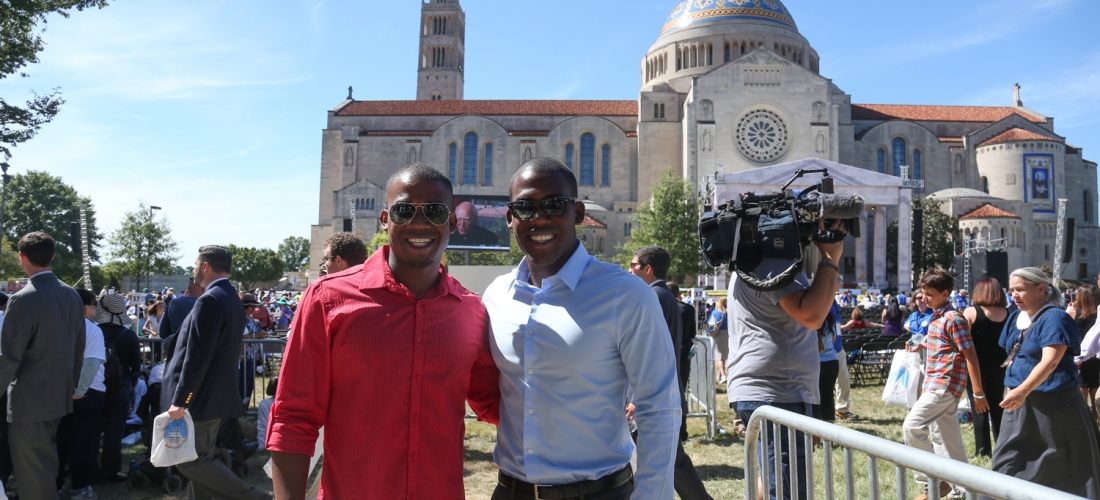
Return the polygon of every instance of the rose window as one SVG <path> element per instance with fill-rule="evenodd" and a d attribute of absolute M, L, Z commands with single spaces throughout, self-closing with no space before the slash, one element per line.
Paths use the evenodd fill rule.
<path fill-rule="evenodd" d="M 738 148 L 742 155 L 755 162 L 765 163 L 781 157 L 786 151 L 788 144 L 788 131 L 782 120 L 776 113 L 766 110 L 756 110 L 748 113 L 739 122 L 736 130 L 735 139 Z"/>

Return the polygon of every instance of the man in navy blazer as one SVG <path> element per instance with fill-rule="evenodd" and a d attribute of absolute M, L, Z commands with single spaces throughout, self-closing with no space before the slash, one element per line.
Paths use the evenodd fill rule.
<path fill-rule="evenodd" d="M 270 499 L 270 495 L 255 489 L 237 476 L 214 455 L 217 431 L 224 421 L 241 417 L 243 413 L 237 386 L 238 365 L 245 325 L 244 307 L 240 298 L 228 279 L 231 268 L 231 255 L 225 247 L 210 245 L 200 248 L 195 264 L 194 281 L 205 288 L 205 293 L 200 296 L 180 327 L 172 357 L 165 369 L 162 407 L 168 407 L 169 418 L 180 419 L 188 410 L 194 422 L 197 460 L 176 466 L 189 480 L 188 499 Z"/>

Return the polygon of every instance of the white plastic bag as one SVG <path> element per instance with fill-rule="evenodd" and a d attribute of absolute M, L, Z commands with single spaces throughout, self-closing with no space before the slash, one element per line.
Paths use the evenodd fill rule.
<path fill-rule="evenodd" d="M 889 405 L 909 409 L 914 405 L 920 396 L 921 378 L 921 364 L 919 354 L 902 350 L 897 350 L 894 355 L 888 380 L 883 393 L 882 400 Z"/>
<path fill-rule="evenodd" d="M 167 467 L 196 460 L 197 456 L 195 445 L 195 427 L 189 412 L 185 411 L 184 417 L 177 420 L 171 420 L 167 411 L 155 417 L 153 428 L 151 462 L 155 467 Z"/>

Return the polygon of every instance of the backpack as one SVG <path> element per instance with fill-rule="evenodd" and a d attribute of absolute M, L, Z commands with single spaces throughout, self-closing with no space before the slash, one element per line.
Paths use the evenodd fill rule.
<path fill-rule="evenodd" d="M 123 384 L 123 373 L 122 366 L 116 345 L 117 341 L 123 336 L 118 334 L 113 342 L 105 342 L 105 349 L 104 378 L 104 383 L 107 394 L 115 394 L 119 392 Z"/>

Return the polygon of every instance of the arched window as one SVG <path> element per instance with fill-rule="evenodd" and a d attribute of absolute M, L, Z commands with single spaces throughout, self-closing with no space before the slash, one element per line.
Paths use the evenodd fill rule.
<path fill-rule="evenodd" d="M 524 163 L 531 160 L 533 158 L 533 154 L 531 148 L 527 147 L 525 150 L 523 159 Z"/>
<path fill-rule="evenodd" d="M 913 179 L 922 179 L 922 164 L 921 166 L 922 154 L 919 149 L 914 149 L 913 154 L 913 166 L 912 170 L 911 175 Z"/>
<path fill-rule="evenodd" d="M 483 185 L 490 186 L 492 185 L 493 166 L 492 163 L 493 147 L 491 143 L 487 143 L 485 146 L 485 153 L 484 168 Z"/>
<path fill-rule="evenodd" d="M 885 173 L 885 150 L 881 148 L 877 152 L 877 171 L 880 173 Z"/>
<path fill-rule="evenodd" d="M 568 143 L 565 148 L 565 164 L 571 171 L 573 168 L 574 144 Z"/>
<path fill-rule="evenodd" d="M 580 175 L 579 185 L 590 186 L 595 185 L 594 173 L 595 163 L 595 139 L 593 134 L 586 133 L 581 135 Z"/>
<path fill-rule="evenodd" d="M 610 145 L 605 143 L 602 147 L 601 156 L 601 185 L 606 187 L 610 185 Z"/>
<path fill-rule="evenodd" d="M 1044 251 L 1045 259 L 1048 260 L 1050 259 L 1050 248 L 1049 244 L 1045 245 L 1044 246 Z"/>
<path fill-rule="evenodd" d="M 1091 222 L 1092 216 L 1091 216 L 1093 209 L 1093 204 L 1090 192 L 1086 189 L 1083 193 L 1084 219 L 1085 222 Z"/>
<path fill-rule="evenodd" d="M 900 166 L 905 165 L 906 157 L 906 147 L 905 140 L 899 137 L 894 139 L 892 143 L 893 175 L 897 177 L 900 176 Z"/>
<path fill-rule="evenodd" d="M 659 105 L 659 114 L 661 119 L 665 119 L 665 103 L 664 105 L 663 103 Z"/>
<path fill-rule="evenodd" d="M 724 46 L 724 62 L 729 62 L 731 59 L 731 48 L 729 42 L 726 42 Z"/>
<path fill-rule="evenodd" d="M 988 178 L 982 175 L 981 180 L 981 188 L 983 193 L 989 194 L 989 185 Z"/>
<path fill-rule="evenodd" d="M 1001 228 L 1000 231 L 1000 238 L 1003 240 L 1007 240 L 1007 232 L 1005 228 Z M 1007 241 L 1001 243 L 1003 246 L 1007 244 Z"/>
<path fill-rule="evenodd" d="M 457 145 L 454 143 L 449 144 L 448 176 L 452 183 L 456 182 L 456 172 L 457 150 Z"/>
<path fill-rule="evenodd" d="M 654 103 L 654 111 L 653 118 L 656 119 L 660 118 L 660 106 L 658 103 Z"/>
<path fill-rule="evenodd" d="M 465 137 L 464 144 L 463 179 L 462 184 L 477 184 L 478 150 L 478 139 L 477 134 L 473 132 L 468 132 Z"/>

